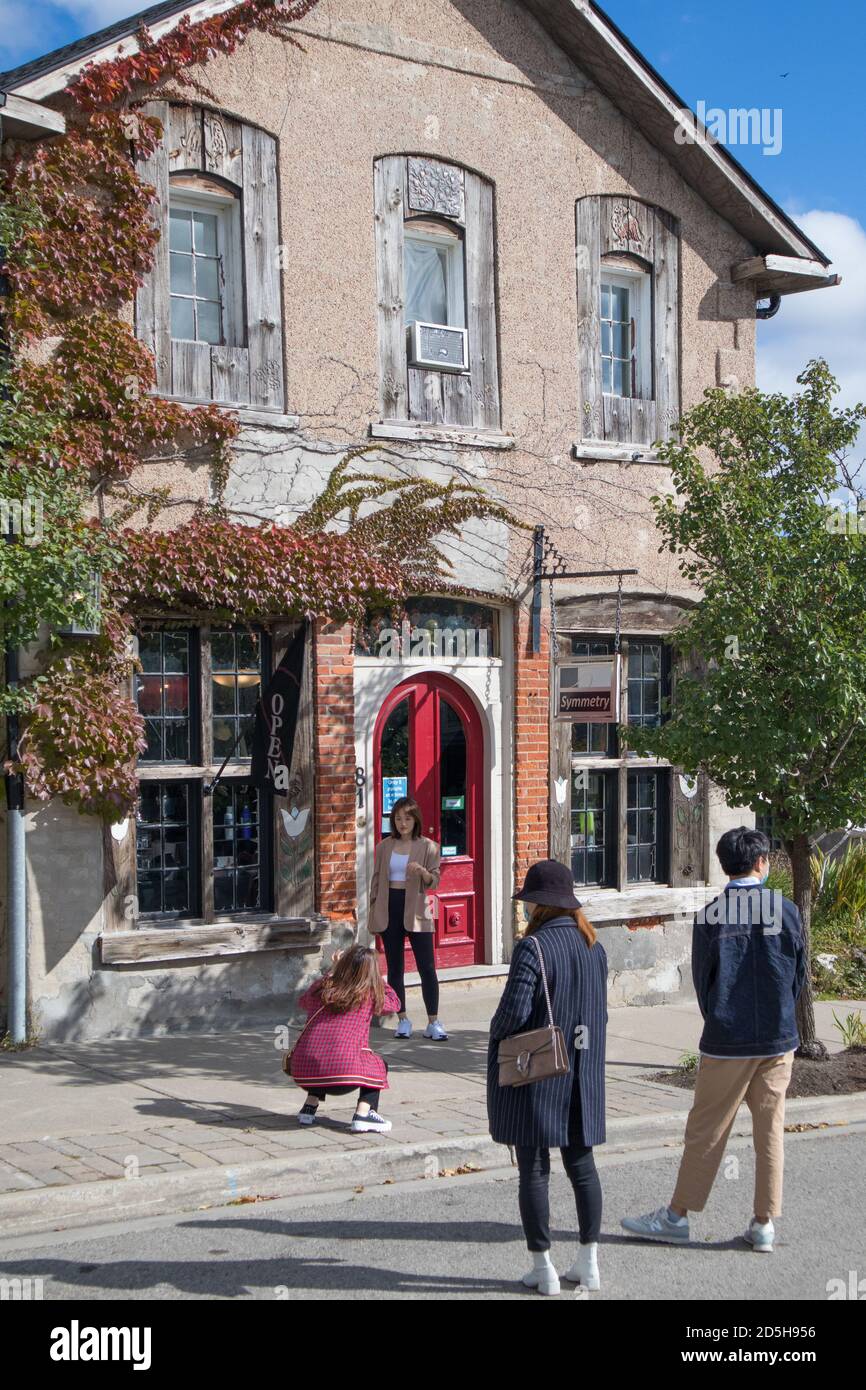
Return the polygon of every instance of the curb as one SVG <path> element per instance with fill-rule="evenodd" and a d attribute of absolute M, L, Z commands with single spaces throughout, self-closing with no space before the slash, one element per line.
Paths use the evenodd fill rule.
<path fill-rule="evenodd" d="M 438 1176 L 442 1171 L 471 1165 L 476 1170 L 510 1167 L 508 1149 L 484 1134 L 401 1145 L 391 1144 L 323 1155 L 272 1159 L 252 1164 L 156 1175 L 128 1180 L 117 1178 L 71 1186 L 46 1187 L 0 1196 L 0 1238 L 7 1244 L 16 1237 L 138 1219 L 156 1215 L 192 1213 L 204 1207 L 223 1207 L 245 1197 L 280 1198 Z M 610 1156 L 658 1146 L 665 1138 L 677 1148 L 683 1139 L 684 1110 L 637 1117 L 618 1117 L 609 1121 L 603 1154 Z M 866 1094 L 791 1100 L 786 1107 L 786 1124 L 840 1125 L 866 1123 Z M 748 1114 L 735 1124 L 732 1137 L 752 1134 Z"/>

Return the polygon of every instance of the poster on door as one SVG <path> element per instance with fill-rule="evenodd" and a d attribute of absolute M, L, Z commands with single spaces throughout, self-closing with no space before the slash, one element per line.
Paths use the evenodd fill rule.
<path fill-rule="evenodd" d="M 404 776 L 382 777 L 382 835 L 390 834 L 390 813 L 393 807 L 398 800 L 408 795 L 408 777 Z"/>

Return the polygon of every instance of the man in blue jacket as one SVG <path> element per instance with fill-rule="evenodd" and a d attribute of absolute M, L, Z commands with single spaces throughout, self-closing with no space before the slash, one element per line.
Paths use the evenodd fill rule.
<path fill-rule="evenodd" d="M 780 893 L 762 888 L 769 871 L 770 840 L 760 831 L 741 827 L 727 831 L 717 845 L 717 855 L 729 881 L 721 894 L 694 918 L 691 970 L 704 1023 L 693 1105 L 687 1122 L 682 1160 L 671 1204 L 645 1216 L 624 1218 L 621 1224 L 630 1235 L 679 1245 L 689 1241 L 688 1212 L 704 1210 L 739 1106 L 744 1100 L 752 1114 L 755 1173 L 754 1214 L 745 1238 L 755 1251 L 771 1253 L 774 1239 L 773 1217 L 781 1213 L 785 1095 L 790 1081 L 794 1053 L 799 1044 L 794 1008 L 805 978 L 806 958 L 801 920 L 797 907 Z"/>

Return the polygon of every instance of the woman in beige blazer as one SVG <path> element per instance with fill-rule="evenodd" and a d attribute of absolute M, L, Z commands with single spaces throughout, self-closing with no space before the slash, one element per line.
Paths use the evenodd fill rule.
<path fill-rule="evenodd" d="M 370 892 L 368 922 L 370 932 L 382 935 L 386 958 L 388 983 L 398 996 L 401 1006 L 396 1033 L 400 1037 L 411 1037 L 412 1025 L 405 1012 L 404 963 L 404 945 L 407 934 L 421 979 L 422 994 L 429 1021 L 424 1036 L 434 1040 L 443 1040 L 448 1037 L 438 1018 L 439 988 L 434 955 L 435 925 L 432 907 L 427 895 L 438 886 L 440 874 L 440 849 L 435 842 L 423 836 L 421 811 L 414 799 L 405 796 L 396 802 L 390 813 L 390 834 L 376 846 Z"/>

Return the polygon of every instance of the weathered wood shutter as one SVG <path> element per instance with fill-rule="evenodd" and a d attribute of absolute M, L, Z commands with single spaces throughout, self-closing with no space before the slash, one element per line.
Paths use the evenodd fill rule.
<path fill-rule="evenodd" d="M 142 107 L 143 114 L 159 117 L 165 135 L 149 160 L 139 162 L 139 174 L 155 188 L 161 237 L 152 268 L 136 298 L 137 335 L 155 352 L 158 391 L 186 400 L 252 404 L 260 408 L 284 409 L 282 313 L 280 292 L 279 229 L 276 141 L 263 131 L 199 107 L 153 102 Z M 225 310 L 233 288 L 243 306 L 234 323 L 234 341 L 219 345 L 171 339 L 168 215 L 172 173 L 215 175 L 240 202 L 240 243 L 230 261 Z"/>
<path fill-rule="evenodd" d="M 696 779 L 684 778 L 678 769 L 671 769 L 671 885 L 675 887 L 689 887 L 705 881 L 708 869 L 705 859 L 705 828 L 707 820 L 708 782 L 705 774 L 699 773 Z M 705 668 L 697 653 L 693 650 L 686 655 L 674 654 L 671 672 L 671 695 L 672 709 L 676 708 L 678 680 L 684 675 L 700 677 Z"/>
<path fill-rule="evenodd" d="M 493 189 L 488 181 L 451 163 L 412 156 L 388 156 L 375 161 L 375 210 L 379 338 L 380 408 L 383 420 L 405 420 L 444 425 L 498 429 L 500 421 L 494 268 Z M 407 218 L 431 216 L 462 229 L 469 369 L 465 374 L 409 367 L 404 319 L 404 229 Z"/>
<path fill-rule="evenodd" d="M 289 795 L 273 797 L 275 882 L 274 903 L 276 914 L 281 917 L 310 917 L 315 909 L 314 819 L 314 714 L 312 625 L 309 624 L 306 638 L 303 677 L 296 733 L 289 779 Z M 272 634 L 272 669 L 276 669 L 297 626 L 293 622 L 275 625 Z"/>
<path fill-rule="evenodd" d="M 671 437 L 679 417 L 679 313 L 678 290 L 679 266 L 679 235 L 677 221 L 662 209 L 619 195 L 592 195 L 576 201 L 576 247 L 581 438 L 614 442 L 648 444 Z M 652 377 L 652 398 L 626 397 L 603 393 L 601 373 L 600 285 L 606 257 L 620 255 L 636 256 L 649 272 L 652 290 L 651 333 Z"/>

